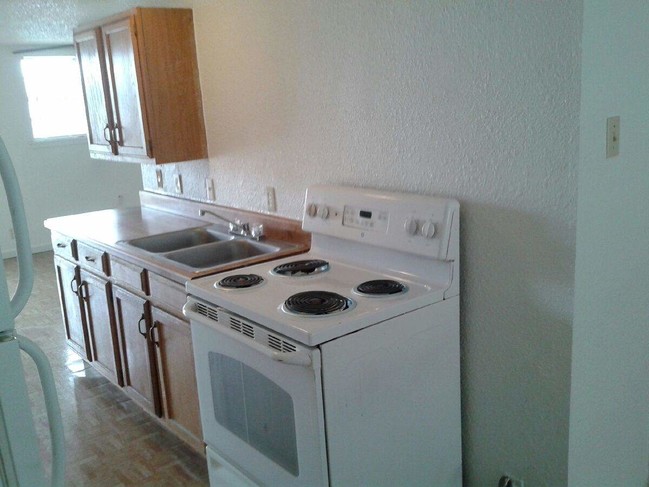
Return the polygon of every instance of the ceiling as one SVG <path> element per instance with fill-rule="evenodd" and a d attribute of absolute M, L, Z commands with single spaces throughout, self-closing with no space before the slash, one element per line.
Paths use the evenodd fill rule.
<path fill-rule="evenodd" d="M 191 7 L 192 0 L 11 0 L 0 0 L 0 45 L 19 46 L 68 44 L 72 42 L 72 30 L 75 26 L 123 11 L 138 6 Z"/>

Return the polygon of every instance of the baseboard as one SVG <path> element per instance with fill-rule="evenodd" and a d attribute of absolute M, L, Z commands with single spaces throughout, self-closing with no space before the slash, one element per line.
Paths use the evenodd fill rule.
<path fill-rule="evenodd" d="M 42 252 L 51 251 L 52 249 L 51 243 L 47 243 L 49 244 L 45 244 L 34 246 L 32 246 L 32 254 L 40 253 Z M 11 249 L 5 250 L 2 251 L 2 258 L 4 259 L 13 258 L 17 256 L 17 251 L 15 247 Z"/>

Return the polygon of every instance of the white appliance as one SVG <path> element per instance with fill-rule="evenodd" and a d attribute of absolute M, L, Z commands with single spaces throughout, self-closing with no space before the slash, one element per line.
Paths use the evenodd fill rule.
<path fill-rule="evenodd" d="M 0 251 L 0 487 L 39 487 L 47 485 L 35 427 L 33 421 L 20 351 L 24 351 L 35 361 L 41 381 L 46 404 L 52 442 L 52 463 L 51 486 L 64 486 L 64 441 L 61 416 L 52 373 L 47 357 L 32 341 L 16 333 L 14 320 L 24 307 L 32 290 L 33 274 L 31 248 L 20 190 L 14 169 L 4 143 L 0 137 L 0 172 L 6 193 L 16 240 L 20 276 L 15 295 L 10 300 L 4 269 L 4 263 Z"/>
<path fill-rule="evenodd" d="M 461 457 L 459 331 L 459 204 L 454 200 L 342 187 L 314 186 L 306 194 L 303 229 L 313 233 L 310 252 L 187 282 L 188 300 L 184 310 L 191 322 L 203 433 L 207 448 L 211 485 L 216 486 L 227 476 L 248 484 L 278 486 L 461 486 Z"/>

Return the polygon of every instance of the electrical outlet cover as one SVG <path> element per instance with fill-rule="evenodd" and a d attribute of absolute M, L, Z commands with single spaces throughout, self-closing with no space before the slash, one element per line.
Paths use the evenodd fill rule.
<path fill-rule="evenodd" d="M 183 194 L 182 177 L 180 174 L 175 174 L 174 177 L 175 186 L 175 190 L 177 194 Z"/>
<path fill-rule="evenodd" d="M 267 187 L 266 189 L 267 203 L 267 210 L 270 212 L 276 212 L 277 210 L 276 200 L 275 189 L 274 187 Z"/>
<path fill-rule="evenodd" d="M 215 201 L 215 195 L 214 182 L 212 178 L 206 178 L 205 180 L 206 196 L 207 200 L 210 201 Z"/>

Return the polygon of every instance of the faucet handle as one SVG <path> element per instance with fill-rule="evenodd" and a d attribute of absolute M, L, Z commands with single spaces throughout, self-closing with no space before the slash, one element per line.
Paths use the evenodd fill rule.
<path fill-rule="evenodd" d="M 264 235 L 264 231 L 263 224 L 252 224 L 251 227 L 250 231 L 251 237 L 252 237 L 258 240 Z"/>

